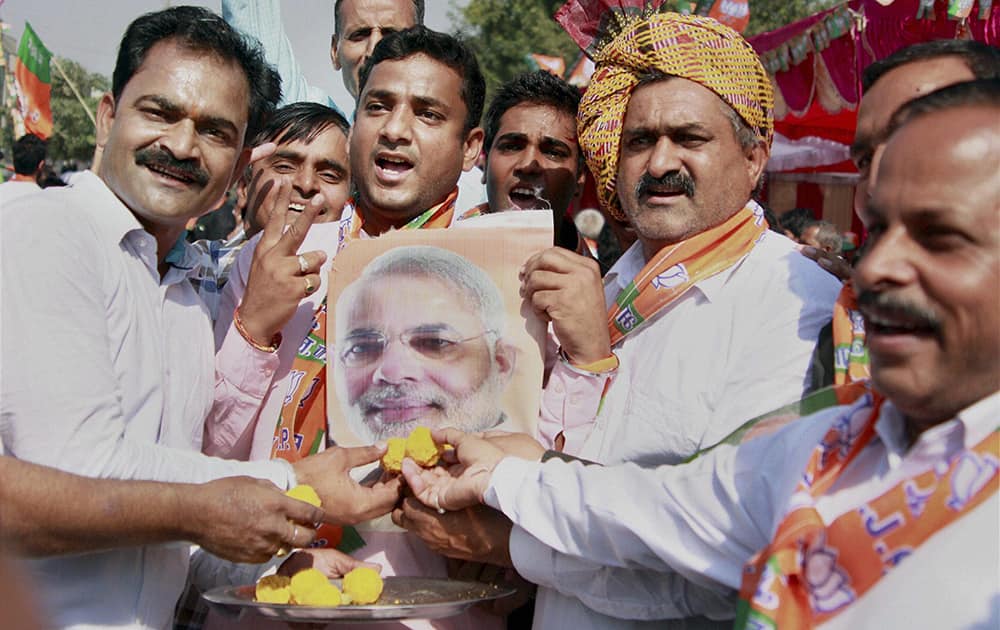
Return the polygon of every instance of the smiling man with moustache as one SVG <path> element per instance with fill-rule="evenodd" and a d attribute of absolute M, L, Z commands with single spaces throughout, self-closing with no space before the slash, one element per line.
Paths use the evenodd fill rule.
<path fill-rule="evenodd" d="M 337 338 L 333 378 L 341 408 L 350 429 L 366 443 L 407 436 L 417 425 L 432 428 L 452 426 L 475 432 L 497 428 L 505 419 L 501 398 L 515 368 L 516 349 L 504 339 L 506 312 L 499 288 L 486 272 L 460 255 L 432 246 L 397 247 L 370 261 L 360 276 L 341 293 L 336 304 Z"/>
<path fill-rule="evenodd" d="M 543 444 L 598 463 L 677 464 L 720 441 L 750 418 L 800 398 L 808 381 L 810 359 L 819 329 L 829 320 L 840 283 L 798 253 L 791 241 L 767 229 L 762 210 L 752 199 L 768 156 L 773 127 L 771 84 L 753 48 L 735 31 L 709 18 L 668 13 L 633 18 L 605 47 L 577 115 L 580 145 L 597 180 L 600 201 L 611 215 L 628 222 L 639 238 L 601 281 L 596 262 L 556 247 L 530 258 L 522 272 L 522 295 L 551 325 L 562 347 L 544 392 L 538 430 Z M 587 607 L 606 598 L 610 583 L 594 579 L 582 597 L 566 595 L 551 554 L 509 523 L 485 534 L 455 537 L 438 549 L 465 559 L 469 551 L 512 566 L 525 578 L 540 585 L 534 620 L 535 628 L 670 628 L 671 618 L 711 616 L 678 622 L 730 627 L 735 601 L 735 593 L 725 589 L 693 587 L 637 614 L 629 601 L 610 602 L 608 609 L 640 621 L 616 619 Z M 407 498 L 393 516 L 398 522 L 425 523 L 427 510 Z"/>
<path fill-rule="evenodd" d="M 183 238 L 187 221 L 210 210 L 251 156 L 244 138 L 259 129 L 279 98 L 278 79 L 259 53 L 212 12 L 197 7 L 179 7 L 141 16 L 129 26 L 120 46 L 110 91 L 98 104 L 97 144 L 104 149 L 98 173 L 85 173 L 72 187 L 42 192 L 5 209 L 0 268 L 3 283 L 0 418 L 0 445 L 13 457 L 92 477 L 195 483 L 244 474 L 270 481 L 283 491 L 298 483 L 312 484 L 322 498 L 328 522 L 356 521 L 389 510 L 398 496 L 398 487 L 363 488 L 349 479 L 346 469 L 378 459 L 379 449 L 337 449 L 303 462 L 231 462 L 201 455 L 204 422 L 217 384 L 208 310 L 187 281 L 194 257 Z M 45 560 L 30 565 L 44 606 L 57 627 L 167 628 L 186 573 L 191 549 L 185 544 L 158 544 Z M 291 523 L 282 512 L 268 527 L 273 551 L 283 539 L 300 546 L 313 538 L 313 523 Z M 224 491 L 214 498 L 243 516 L 231 532 L 259 527 L 266 519 Z M 273 220 L 272 237 L 292 248 L 303 224 L 285 236 Z M 128 505 L 119 515 L 125 521 L 142 505 Z M 228 385 L 242 391 L 250 379 L 240 377 Z"/>

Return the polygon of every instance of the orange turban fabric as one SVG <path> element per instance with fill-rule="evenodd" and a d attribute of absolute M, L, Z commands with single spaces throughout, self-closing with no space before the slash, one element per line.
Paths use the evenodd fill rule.
<path fill-rule="evenodd" d="M 773 90 L 770 80 L 753 48 L 739 33 L 710 18 L 669 12 L 655 14 L 628 25 L 594 56 L 596 68 L 580 104 L 578 116 L 579 141 L 589 167 L 596 178 L 599 200 L 614 217 L 624 219 L 615 190 L 623 122 L 630 97 L 641 76 L 655 71 L 693 81 L 711 90 L 734 109 L 769 148 L 773 134 Z"/>

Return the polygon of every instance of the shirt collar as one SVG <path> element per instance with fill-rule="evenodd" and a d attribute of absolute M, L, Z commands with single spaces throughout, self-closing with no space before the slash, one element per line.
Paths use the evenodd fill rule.
<path fill-rule="evenodd" d="M 605 285 L 606 303 L 610 305 L 617 297 L 621 290 L 627 287 L 643 268 L 646 262 L 640 241 L 636 241 L 619 259 L 612 267 L 605 276 Z M 726 269 L 714 275 L 696 282 L 692 287 L 701 292 L 709 302 L 714 301 L 725 286 L 734 272 L 747 257 L 744 257 Z M 764 232 L 761 240 L 768 237 L 768 232 Z"/>
<path fill-rule="evenodd" d="M 1000 415 L 1000 392 L 995 392 L 989 396 L 977 402 L 958 413 L 956 417 L 924 431 L 911 446 L 906 436 L 905 420 L 902 413 L 889 401 L 884 402 L 879 418 L 876 422 L 875 431 L 887 449 L 890 465 L 894 467 L 909 453 L 922 453 L 933 456 L 935 451 L 947 452 L 971 447 L 983 440 L 991 432 L 997 430 L 997 419 Z"/>
<path fill-rule="evenodd" d="M 135 230 L 144 230 L 131 211 L 114 193 L 101 178 L 92 171 L 88 170 L 81 173 L 74 185 L 74 189 L 81 189 L 96 198 L 97 203 L 87 205 L 93 209 L 91 213 L 100 230 L 117 244 L 121 242 L 127 234 Z"/>
<path fill-rule="evenodd" d="M 88 170 L 81 173 L 73 188 L 84 191 L 95 198 L 96 203 L 86 205 L 93 209 L 91 214 L 100 231 L 116 244 L 120 244 L 131 234 L 135 233 L 138 237 L 148 239 L 154 247 L 151 262 L 154 272 L 156 267 L 155 246 L 155 239 L 138 221 L 133 213 L 114 193 L 101 178 L 92 171 Z M 164 260 L 186 278 L 203 263 L 200 253 L 188 244 L 182 234 Z M 164 284 L 171 284 L 177 281 L 169 276 L 163 279 Z"/>

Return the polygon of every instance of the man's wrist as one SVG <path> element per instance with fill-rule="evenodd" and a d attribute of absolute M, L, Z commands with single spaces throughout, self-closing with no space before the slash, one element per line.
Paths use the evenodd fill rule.
<path fill-rule="evenodd" d="M 282 339 L 281 333 L 277 332 L 271 335 L 263 334 L 252 325 L 248 325 L 242 315 L 239 305 L 233 312 L 233 324 L 238 332 L 248 344 L 263 352 L 273 353 L 277 351 Z M 268 339 L 267 343 L 262 342 L 263 339 Z"/>
<path fill-rule="evenodd" d="M 610 350 L 607 356 L 598 360 L 584 363 L 575 360 L 568 356 L 560 346 L 558 353 L 559 360 L 568 368 L 575 373 L 588 376 L 602 376 L 615 372 L 619 366 L 619 361 L 617 356 Z"/>

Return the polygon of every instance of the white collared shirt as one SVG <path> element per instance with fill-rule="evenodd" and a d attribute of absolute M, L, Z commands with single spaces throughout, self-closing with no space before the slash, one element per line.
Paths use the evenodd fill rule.
<path fill-rule="evenodd" d="M 544 391 L 540 424 L 543 439 L 562 431 L 566 439 L 565 452 L 605 464 L 632 462 L 647 466 L 679 463 L 700 450 L 716 444 L 749 419 L 800 398 L 808 383 L 810 359 L 820 330 L 829 321 L 841 283 L 798 252 L 786 237 L 767 231 L 763 239 L 737 265 L 695 284 L 686 294 L 648 320 L 613 349 L 621 362 L 598 415 L 597 410 L 605 379 L 575 374 L 558 362 Z M 549 557 L 531 547 L 523 548 L 516 534 L 509 543 L 516 568 L 524 577 L 541 585 L 534 618 L 537 628 L 573 630 L 644 627 L 598 615 L 576 599 L 559 594 Z M 649 579 L 632 587 L 657 591 L 664 602 L 673 602 L 665 611 L 685 610 L 684 614 L 732 615 L 732 593 L 715 596 L 682 585 L 678 591 Z M 610 305 L 646 264 L 640 242 L 634 244 L 605 277 L 606 302 Z M 670 627 L 718 627 L 696 619 Z M 594 597 L 606 586 L 593 579 Z M 623 601 L 617 609 L 623 614 L 631 610 Z M 656 619 L 654 612 L 646 610 L 643 618 Z M 663 620 L 648 625 L 663 628 Z"/>
<path fill-rule="evenodd" d="M 287 462 L 230 462 L 200 455 L 204 421 L 212 402 L 215 377 L 212 334 L 207 310 L 187 280 L 186 264 L 170 268 L 162 279 L 157 270 L 157 242 L 97 176 L 87 171 L 71 188 L 51 189 L 14 203 L 3 214 L 0 276 L 2 280 L 0 437 L 9 455 L 86 476 L 198 483 L 230 475 L 249 475 L 267 479 L 286 489 L 295 479 Z M 168 625 L 187 572 L 188 545 L 181 543 L 124 549 L 31 562 L 37 594 L 51 622 L 59 628 L 122 627 L 161 628 Z"/>
<path fill-rule="evenodd" d="M 633 464 L 605 468 L 551 460 L 544 464 L 507 457 L 495 469 L 485 500 L 513 520 L 520 547 L 548 559 L 558 588 L 607 613 L 651 616 L 670 612 L 672 584 L 683 577 L 698 582 L 739 589 L 744 564 L 771 540 L 813 450 L 836 419 L 865 404 L 863 400 L 853 406 L 829 409 L 736 447 L 723 446 L 688 465 L 642 469 Z M 953 628 L 993 627 L 1000 616 L 1000 536 L 1000 501 L 995 490 L 991 497 L 930 538 L 845 611 L 823 625 L 828 628 L 948 627 Z M 998 429 L 1000 394 L 995 393 L 959 413 L 956 418 L 924 432 L 908 451 L 903 438 L 903 418 L 890 402 L 883 405 L 876 427 L 877 435 L 818 501 L 815 507 L 827 524 L 907 479 L 937 468 Z M 986 458 L 983 470 L 990 474 L 998 463 Z"/>

